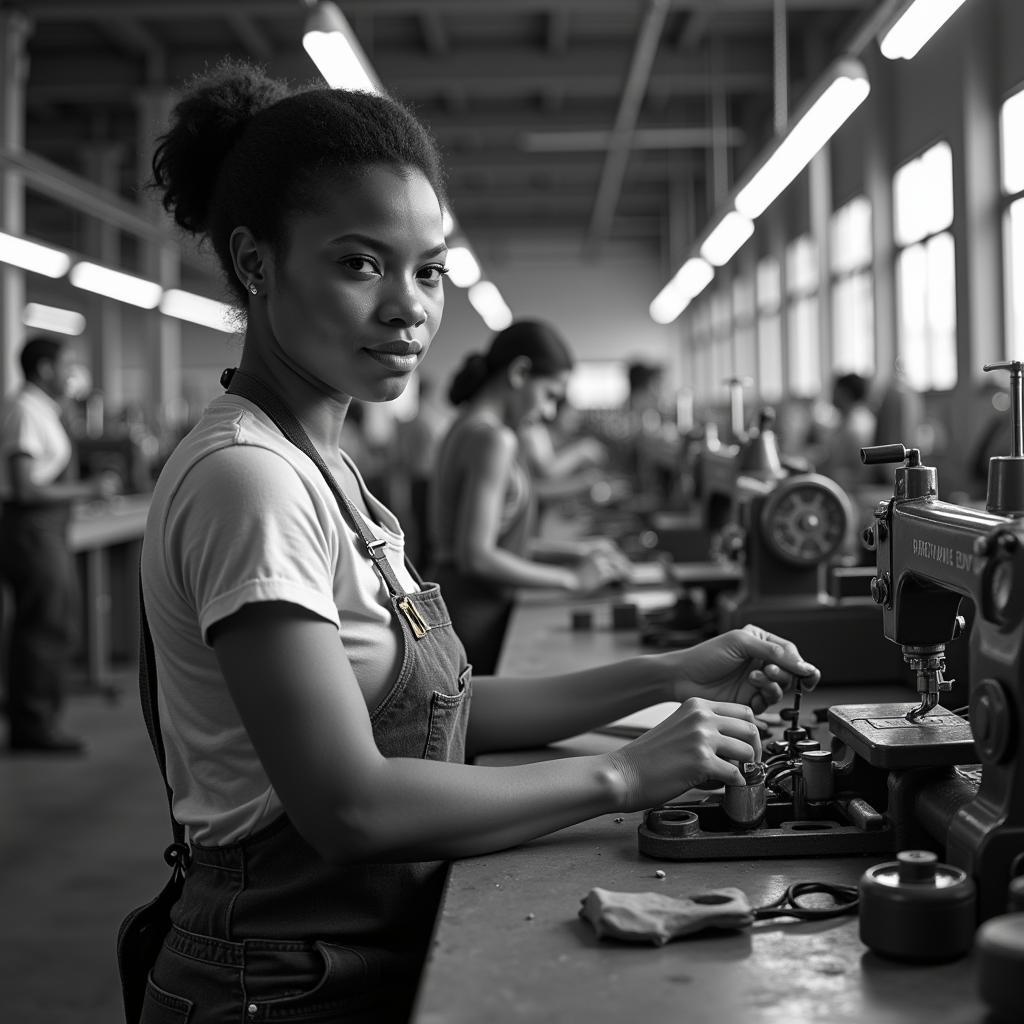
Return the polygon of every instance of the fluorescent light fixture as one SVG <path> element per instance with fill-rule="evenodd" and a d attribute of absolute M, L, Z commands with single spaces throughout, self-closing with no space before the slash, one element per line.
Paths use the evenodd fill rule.
<path fill-rule="evenodd" d="M 859 61 L 846 57 L 835 61 L 801 105 L 802 113 L 795 117 L 786 131 L 749 174 L 745 183 L 736 193 L 734 203 L 736 210 L 751 220 L 756 219 L 789 184 L 864 100 L 870 90 L 866 71 Z"/>
<path fill-rule="evenodd" d="M 231 307 L 227 304 L 180 289 L 167 289 L 164 293 L 159 305 L 160 311 L 166 315 L 194 323 L 227 333 L 236 333 L 236 329 L 231 322 Z"/>
<path fill-rule="evenodd" d="M 64 335 L 77 336 L 82 334 L 86 325 L 86 319 L 80 312 L 33 302 L 25 304 L 22 321 L 25 326 L 33 330 L 40 330 Z"/>
<path fill-rule="evenodd" d="M 890 60 L 913 58 L 922 47 L 966 0 L 911 0 L 898 17 L 882 35 L 879 41 L 880 52 Z"/>
<path fill-rule="evenodd" d="M 753 221 L 734 210 L 727 212 L 707 236 L 699 250 L 702 257 L 715 267 L 724 266 L 755 231 Z"/>
<path fill-rule="evenodd" d="M 347 20 L 335 3 L 330 0 L 319 0 L 312 7 L 307 17 L 302 41 L 305 49 L 330 87 L 383 93 L 381 83 Z"/>
<path fill-rule="evenodd" d="M 488 280 L 480 280 L 468 289 L 468 298 L 471 304 L 491 330 L 499 331 L 509 326 L 513 320 L 511 311 L 504 301 L 495 285 Z"/>
<path fill-rule="evenodd" d="M 701 257 L 692 257 L 685 261 L 673 277 L 663 288 L 651 303 L 649 309 L 651 318 L 657 323 L 668 324 L 677 318 L 690 303 L 713 279 L 714 271 L 710 263 Z"/>
<path fill-rule="evenodd" d="M 157 307 L 162 294 L 162 288 L 158 283 L 142 278 L 86 261 L 77 263 L 71 268 L 69 279 L 73 286 L 123 302 L 143 308 L 150 309 Z"/>
<path fill-rule="evenodd" d="M 479 281 L 482 275 L 479 264 L 470 249 L 465 246 L 453 246 L 448 252 L 446 263 L 448 270 L 448 277 L 455 286 L 462 288 L 471 287 Z"/>
<path fill-rule="evenodd" d="M 59 278 L 66 274 L 71 264 L 71 257 L 63 251 L 20 237 L 0 232 L 0 262 L 55 279 Z"/>

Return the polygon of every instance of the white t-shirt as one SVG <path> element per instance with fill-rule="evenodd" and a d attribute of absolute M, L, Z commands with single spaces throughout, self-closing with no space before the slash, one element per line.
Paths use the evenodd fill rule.
<path fill-rule="evenodd" d="M 233 394 L 215 398 L 197 425 L 174 451 L 157 480 L 143 544 L 142 565 L 146 611 L 156 650 L 159 710 L 176 817 L 196 841 L 216 845 L 234 842 L 267 824 L 281 813 L 281 806 L 243 726 L 208 641 L 210 627 L 253 601 L 286 601 L 302 607 L 336 625 L 357 678 L 384 682 L 389 690 L 400 668 L 400 631 L 392 613 L 387 589 L 318 469 L 250 402 Z M 419 590 L 404 565 L 404 538 L 395 516 L 367 492 L 352 463 L 374 522 L 367 524 L 376 537 L 385 541 L 388 560 L 406 591 Z"/>
<path fill-rule="evenodd" d="M 61 420 L 61 410 L 59 404 L 36 385 L 28 382 L 5 402 L 0 421 L 0 498 L 7 499 L 12 495 L 8 461 L 13 454 L 22 453 L 31 457 L 29 470 L 30 478 L 35 485 L 44 486 L 54 482 L 69 464 L 72 451 L 71 442 Z"/>

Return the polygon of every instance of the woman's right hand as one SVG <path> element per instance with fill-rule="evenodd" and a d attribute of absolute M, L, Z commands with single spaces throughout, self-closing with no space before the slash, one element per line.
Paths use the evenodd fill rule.
<path fill-rule="evenodd" d="M 600 549 L 590 551 L 582 556 L 571 571 L 574 581 L 571 590 L 576 593 L 589 594 L 609 584 L 624 580 L 628 576 L 629 563 L 608 551 Z"/>
<path fill-rule="evenodd" d="M 691 697 L 664 721 L 609 756 L 624 782 L 623 810 L 639 810 L 668 802 L 694 787 L 711 781 L 723 784 L 743 784 L 743 775 L 737 763 L 760 761 L 762 754 L 760 736 L 751 708 L 743 705 Z"/>

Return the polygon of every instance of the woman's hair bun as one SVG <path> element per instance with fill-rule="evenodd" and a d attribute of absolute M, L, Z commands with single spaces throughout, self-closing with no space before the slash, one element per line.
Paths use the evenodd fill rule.
<path fill-rule="evenodd" d="M 185 97 L 174 107 L 170 129 L 159 138 L 152 162 L 153 176 L 152 186 L 163 192 L 162 204 L 179 226 L 196 234 L 207 229 L 210 204 L 221 166 L 254 115 L 288 96 L 291 91 L 286 84 L 270 77 L 258 66 L 231 59 L 226 59 L 193 80 Z"/>
<path fill-rule="evenodd" d="M 462 365 L 456 374 L 449 388 L 449 399 L 453 405 L 458 405 L 470 399 L 486 381 L 489 375 L 489 367 L 486 357 L 479 353 L 473 353 L 466 357 Z"/>

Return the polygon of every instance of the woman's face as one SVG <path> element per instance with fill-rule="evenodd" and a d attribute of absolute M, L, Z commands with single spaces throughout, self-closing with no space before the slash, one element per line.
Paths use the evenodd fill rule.
<path fill-rule="evenodd" d="M 564 399 L 568 382 L 569 371 L 550 375 L 526 376 L 522 387 L 519 392 L 520 400 L 520 423 L 524 424 L 553 421 L 557 413 L 560 402 Z"/>
<path fill-rule="evenodd" d="M 328 190 L 320 210 L 292 218 L 283 259 L 274 262 L 266 284 L 267 315 L 273 337 L 284 359 L 303 376 L 331 392 L 366 401 L 389 401 L 399 396 L 424 357 L 440 322 L 444 302 L 443 275 L 446 252 L 439 199 L 421 171 L 374 165 L 358 180 Z"/>

